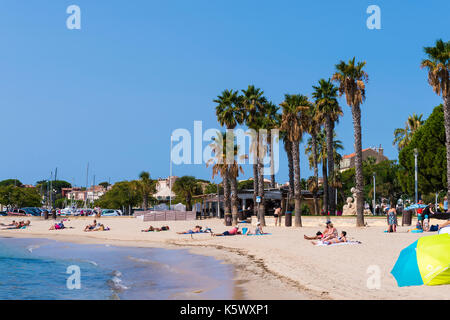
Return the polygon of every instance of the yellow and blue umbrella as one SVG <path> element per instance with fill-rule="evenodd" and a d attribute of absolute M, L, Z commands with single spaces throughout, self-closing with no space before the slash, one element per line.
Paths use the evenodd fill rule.
<path fill-rule="evenodd" d="M 439 235 L 426 236 L 419 239 L 401 251 L 398 259 L 395 265 L 391 271 L 391 273 L 395 278 L 399 287 L 407 286 L 428 285 L 437 285 L 450 284 L 450 234 L 441 234 Z"/>

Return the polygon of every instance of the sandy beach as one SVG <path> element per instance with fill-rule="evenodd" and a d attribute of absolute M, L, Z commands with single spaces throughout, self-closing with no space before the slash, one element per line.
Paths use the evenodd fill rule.
<path fill-rule="evenodd" d="M 44 238 L 81 243 L 98 243 L 133 247 L 188 248 L 192 253 L 211 256 L 234 265 L 236 289 L 234 299 L 416 299 L 441 300 L 450 298 L 450 287 L 446 285 L 442 286 L 398 287 L 390 272 L 401 250 L 422 236 L 431 235 L 436 233 L 415 234 L 406 232 L 413 227 L 398 227 L 397 233 L 384 233 L 386 226 L 386 218 L 366 218 L 367 226 L 363 228 L 355 228 L 355 217 L 331 217 L 339 232 L 345 230 L 350 240 L 359 240 L 361 244 L 330 246 L 315 246 L 303 238 L 304 234 L 313 235 L 318 231 L 324 231 L 326 217 L 303 217 L 303 228 L 275 227 L 272 217 L 266 218 L 268 226 L 263 229 L 272 235 L 258 236 L 249 236 L 213 237 L 209 234 L 179 235 L 175 233 L 193 228 L 197 224 L 209 228 L 218 233 L 230 229 L 223 225 L 223 220 L 213 219 L 190 221 L 144 222 L 137 218 L 125 217 L 103 217 L 98 220 L 112 230 L 101 232 L 83 232 L 84 227 L 94 219 L 90 218 L 74 217 L 65 222 L 66 227 L 74 227 L 66 230 L 48 230 L 53 221 L 45 221 L 39 218 L 31 218 L 31 227 L 21 230 L 0 230 L 0 237 Z M 157 227 L 169 225 L 171 230 L 162 232 L 140 232 L 150 225 Z M 1 217 L 0 222 L 5 224 L 17 218 Z M 373 278 L 379 278 L 379 287 L 371 286 Z M 254 228 L 256 220 L 251 224 L 240 224 L 240 226 Z M 438 224 L 443 221 L 432 220 L 430 224 Z"/>

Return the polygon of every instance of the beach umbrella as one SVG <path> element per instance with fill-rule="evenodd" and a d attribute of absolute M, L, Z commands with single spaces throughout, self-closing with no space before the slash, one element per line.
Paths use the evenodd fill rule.
<path fill-rule="evenodd" d="M 399 287 L 407 286 L 430 285 L 437 285 L 450 284 L 450 234 L 441 234 L 439 235 L 426 236 L 419 239 L 401 251 L 398 259 L 395 265 L 391 271 L 391 273 L 395 278 Z"/>
<path fill-rule="evenodd" d="M 424 208 L 428 206 L 424 204 L 414 204 L 410 206 L 405 208 L 404 210 L 406 211 L 411 210 L 422 208 Z"/>

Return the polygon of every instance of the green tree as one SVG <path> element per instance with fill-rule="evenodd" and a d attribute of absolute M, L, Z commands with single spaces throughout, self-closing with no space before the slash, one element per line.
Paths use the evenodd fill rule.
<path fill-rule="evenodd" d="M 335 124 L 339 119 L 339 117 L 343 115 L 342 110 L 337 101 L 337 96 L 338 88 L 333 85 L 330 79 L 327 80 L 321 79 L 318 86 L 313 86 L 314 90 L 313 97 L 317 106 L 317 112 L 324 125 L 326 134 L 327 148 L 327 154 L 328 174 L 331 175 L 334 173 L 334 161 L 333 140 L 333 136 Z M 328 188 L 328 185 L 324 185 L 324 193 L 326 192 L 330 200 L 327 204 L 329 208 L 325 207 L 325 212 L 335 212 L 334 197 L 334 188 Z M 327 181 L 331 179 L 330 175 L 327 180 Z"/>
<path fill-rule="evenodd" d="M 108 191 L 99 199 L 94 203 L 97 205 L 104 208 L 116 209 L 120 209 L 128 211 L 128 214 L 131 214 L 132 208 L 142 203 L 142 194 L 138 181 L 122 181 L 114 184 L 112 188 Z"/>
<path fill-rule="evenodd" d="M 192 197 L 195 195 L 201 194 L 201 189 L 195 177 L 191 176 L 185 176 L 178 178 L 175 182 L 173 186 L 173 190 L 178 197 L 182 197 L 185 201 L 186 205 L 186 211 L 192 211 Z"/>
<path fill-rule="evenodd" d="M 413 135 L 420 127 L 425 122 L 422 120 L 423 114 L 418 115 L 414 113 L 409 116 L 405 124 L 405 128 L 398 128 L 394 130 L 394 135 L 393 146 L 397 145 L 399 151 L 409 144 Z"/>
<path fill-rule="evenodd" d="M 353 120 L 354 134 L 355 158 L 355 178 L 356 186 L 355 186 L 357 198 L 356 204 L 357 216 L 357 227 L 364 227 L 364 200 L 363 196 L 364 192 L 364 188 L 362 166 L 362 158 L 361 115 L 360 105 L 365 101 L 365 84 L 368 80 L 368 75 L 363 69 L 367 62 L 355 62 L 355 58 L 349 60 L 348 64 L 343 61 L 336 65 L 336 71 L 332 78 L 333 81 L 337 81 L 339 85 L 339 96 L 345 95 L 347 104 L 351 107 Z"/>
<path fill-rule="evenodd" d="M 432 87 L 434 92 L 439 95 L 442 95 L 444 104 L 443 105 L 444 124 L 446 140 L 445 139 L 446 151 L 446 165 L 447 197 L 450 198 L 450 82 L 449 78 L 450 58 L 450 41 L 445 42 L 440 39 L 436 41 L 436 42 L 434 47 L 425 47 L 424 50 L 428 58 L 421 61 L 421 67 L 428 69 L 428 82 Z"/>
<path fill-rule="evenodd" d="M 311 108 L 311 104 L 306 96 L 298 94 L 291 95 L 289 94 L 285 94 L 285 98 L 281 105 L 283 111 L 282 116 L 282 129 L 287 133 L 286 138 L 292 143 L 292 153 L 294 172 L 294 190 L 295 226 L 297 227 L 302 227 L 301 214 L 301 181 L 300 168 L 299 145 L 306 127 L 305 120 L 307 114 Z"/>
<path fill-rule="evenodd" d="M 0 187 L 9 186 L 14 186 L 21 187 L 23 185 L 21 181 L 17 179 L 8 179 L 6 180 L 0 181 Z"/>
<path fill-rule="evenodd" d="M 153 196 L 153 195 L 156 191 L 156 181 L 151 179 L 150 177 L 150 173 L 148 172 L 142 171 L 139 176 L 140 180 L 138 182 L 140 191 L 142 195 L 143 202 L 142 206 L 144 210 L 148 210 L 149 201 Z"/>
<path fill-rule="evenodd" d="M 418 150 L 418 189 L 420 193 L 433 193 L 447 188 L 446 161 L 446 137 L 444 123 L 444 116 L 443 105 L 435 107 L 429 118 L 425 122 L 415 133 L 412 138 L 410 143 L 399 152 L 399 163 L 402 168 L 398 177 L 404 192 L 413 195 L 415 191 L 414 182 L 415 165 L 414 160 L 414 149 Z"/>

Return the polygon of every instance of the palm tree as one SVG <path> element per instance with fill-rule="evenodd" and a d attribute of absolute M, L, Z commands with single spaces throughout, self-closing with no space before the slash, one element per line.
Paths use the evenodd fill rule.
<path fill-rule="evenodd" d="M 216 115 L 219 123 L 227 128 L 227 131 L 234 129 L 238 124 L 242 124 L 245 119 L 245 113 L 240 102 L 241 97 L 238 95 L 238 91 L 228 90 L 224 90 L 221 95 L 219 95 L 216 99 L 212 101 L 216 103 Z M 235 161 L 232 159 L 226 160 L 226 150 L 224 141 L 220 141 L 225 149 L 223 149 L 225 156 L 222 160 L 224 165 L 223 172 L 224 198 L 224 205 L 225 215 L 230 214 L 230 210 L 237 214 L 238 209 L 237 204 L 237 197 L 233 202 L 233 199 L 230 200 L 230 185 L 237 184 L 237 182 L 232 180 L 237 178 L 230 177 L 230 164 Z M 222 137 L 225 138 L 226 134 Z"/>
<path fill-rule="evenodd" d="M 354 133 L 355 159 L 355 178 L 357 222 L 357 226 L 360 227 L 364 226 L 364 180 L 362 168 L 362 149 L 361 126 L 361 113 L 360 106 L 365 100 L 365 84 L 368 80 L 368 75 L 363 69 L 367 62 L 357 62 L 355 65 L 355 57 L 349 60 L 348 64 L 343 61 L 336 65 L 336 71 L 332 78 L 333 81 L 337 81 L 339 85 L 339 95 L 341 96 L 345 94 L 347 104 L 351 107 L 352 115 L 353 119 Z"/>
<path fill-rule="evenodd" d="M 218 135 L 220 139 L 215 139 L 215 143 L 209 144 L 215 155 L 214 159 L 208 159 L 207 166 L 214 162 L 213 171 L 213 179 L 218 173 L 224 178 L 225 176 L 229 179 L 231 187 L 231 195 L 232 217 L 232 224 L 236 226 L 238 219 L 238 189 L 237 178 L 239 175 L 239 173 L 244 173 L 243 169 L 239 164 L 236 158 L 238 154 L 238 146 L 234 142 L 233 138 L 233 150 L 234 158 L 231 164 L 226 162 L 226 141 L 227 143 L 226 133 L 222 133 L 224 134 Z M 247 158 L 244 154 L 241 159 Z M 229 190 L 227 193 L 229 198 Z"/>
<path fill-rule="evenodd" d="M 186 210 L 188 211 L 192 211 L 192 196 L 198 193 L 199 193 L 200 189 L 198 182 L 193 176 L 185 176 L 178 178 L 175 182 L 173 188 L 173 190 L 177 196 L 184 198 L 186 203 Z"/>
<path fill-rule="evenodd" d="M 333 148 L 333 135 L 335 124 L 338 121 L 339 117 L 343 115 L 342 110 L 337 101 L 337 94 L 338 88 L 333 85 L 330 79 L 327 80 L 321 79 L 318 86 L 313 86 L 314 90 L 313 97 L 317 106 L 317 110 L 319 117 L 323 122 L 325 126 L 328 154 L 327 153 L 328 174 L 332 174 L 334 171 L 334 162 L 333 157 L 334 153 Z M 335 212 L 334 198 L 334 188 L 328 188 L 328 190 L 324 190 L 324 192 L 328 192 L 328 197 L 330 200 L 328 204 L 328 208 L 324 208 L 326 212 Z"/>
<path fill-rule="evenodd" d="M 423 124 L 425 120 L 422 120 L 423 114 L 417 115 L 416 113 L 412 113 L 414 114 L 409 116 L 405 124 L 405 128 L 398 128 L 394 130 L 394 137 L 393 146 L 397 145 L 398 150 L 401 150 L 409 144 L 414 134 Z"/>
<path fill-rule="evenodd" d="M 263 152 L 259 137 L 259 129 L 264 127 L 265 105 L 268 100 L 264 97 L 264 93 L 261 89 L 257 88 L 253 85 L 249 85 L 246 90 L 242 90 L 242 94 L 240 102 L 245 112 L 245 121 L 248 127 L 255 131 L 252 141 L 251 152 L 253 155 L 253 168 L 254 180 L 253 203 L 256 204 L 256 199 L 257 195 L 262 198 L 259 204 L 259 211 L 256 205 L 254 205 L 254 212 L 262 226 L 265 226 L 265 211 L 264 190 L 263 171 L 262 162 Z"/>
<path fill-rule="evenodd" d="M 284 148 L 287 155 L 288 162 L 289 176 L 289 192 L 288 194 L 289 200 L 292 200 L 294 197 L 294 168 L 292 154 L 292 143 L 288 138 L 288 134 L 286 131 L 282 130 L 280 133 L 280 137 L 283 141 Z M 290 201 L 289 202 L 288 200 L 287 209 L 289 211 L 291 211 Z M 280 128 L 282 124 L 281 122 L 280 126 Z"/>
<path fill-rule="evenodd" d="M 301 182 L 300 167 L 299 146 L 305 126 L 305 117 L 311 106 L 311 104 L 306 96 L 302 95 L 295 95 L 286 94 L 284 101 L 280 104 L 283 110 L 282 117 L 282 130 L 286 131 L 286 137 L 292 144 L 292 153 L 294 172 L 294 187 L 295 209 L 295 227 L 302 227 L 301 216 Z"/>
<path fill-rule="evenodd" d="M 322 167 L 323 183 L 324 189 L 331 185 L 331 181 L 328 180 L 328 176 L 327 163 L 328 156 L 325 130 L 320 130 L 317 135 L 316 145 L 317 149 L 317 163 L 322 162 Z M 334 131 L 333 136 L 333 141 L 334 163 L 336 167 L 338 167 L 342 157 L 337 151 L 343 149 L 342 142 L 336 138 L 336 134 Z M 309 138 L 306 145 L 305 152 L 308 156 L 310 170 L 314 166 L 313 149 L 313 145 L 312 138 Z M 328 193 L 324 192 L 324 202 L 328 201 Z M 331 178 L 333 176 L 330 174 Z"/>
<path fill-rule="evenodd" d="M 271 182 L 270 184 L 271 188 L 275 188 L 276 185 L 274 169 L 274 164 L 275 158 L 274 160 L 273 143 L 276 141 L 272 141 L 274 137 L 272 137 L 272 129 L 277 129 L 280 127 L 281 117 L 279 113 L 278 114 L 279 107 L 272 103 L 273 102 L 269 102 L 265 104 L 265 113 L 266 115 L 263 121 L 263 127 L 268 130 L 267 139 L 268 149 L 270 152 L 270 178 Z"/>
<path fill-rule="evenodd" d="M 148 211 L 148 207 L 149 199 L 156 191 L 156 185 L 155 181 L 150 178 L 150 173 L 144 171 L 140 173 L 139 178 L 140 178 L 139 182 L 139 186 L 142 194 L 143 204 L 143 209 Z"/>
<path fill-rule="evenodd" d="M 425 47 L 424 50 L 428 57 L 429 58 L 423 60 L 420 67 L 428 69 L 428 81 L 437 95 L 442 95 L 444 103 L 443 109 L 444 113 L 444 122 L 446 137 L 447 179 L 447 197 L 450 197 L 450 82 L 449 78 L 450 58 L 450 41 L 444 42 L 440 39 L 436 41 L 436 42 L 434 47 Z"/>
<path fill-rule="evenodd" d="M 317 105 L 312 104 L 308 114 L 307 112 L 307 122 L 305 126 L 305 130 L 310 134 L 311 146 L 312 162 L 312 166 L 314 169 L 314 175 L 313 177 L 315 180 L 313 184 L 309 181 L 308 186 L 316 186 L 312 187 L 312 191 L 314 200 L 314 212 L 317 216 L 319 213 L 318 196 L 317 194 L 319 181 L 318 180 L 318 165 L 317 140 L 317 136 L 321 129 L 321 124 L 320 113 L 318 112 Z"/>

